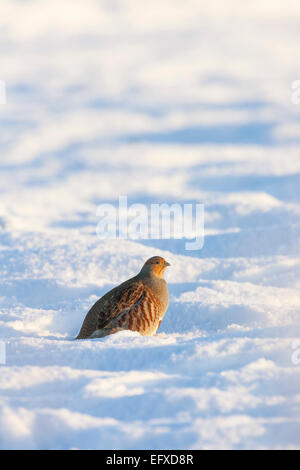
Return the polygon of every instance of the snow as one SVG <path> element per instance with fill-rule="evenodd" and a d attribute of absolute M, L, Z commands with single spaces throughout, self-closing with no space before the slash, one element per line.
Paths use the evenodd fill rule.
<path fill-rule="evenodd" d="M 159 0 L 148 3 L 132 0 L 117 2 L 73 0 L 71 5 L 54 0 L 34 1 L 1 0 L 0 10 L 3 26 L 0 31 L 1 80 L 6 84 L 6 104 L 0 104 L 1 135 L 0 143 L 0 449 L 300 449 L 300 295 L 299 105 L 292 103 L 293 84 L 298 77 L 298 56 L 300 8 L 298 2 L 239 1 L 216 2 Z M 102 339 L 74 341 L 88 308 L 105 292 L 138 272 L 146 259 L 154 255 L 164 256 L 172 265 L 165 274 L 170 294 L 170 304 L 157 336 L 146 338 L 128 330 Z M 100 239 L 96 233 L 99 203 L 118 204 L 118 197 L 128 196 L 128 204 L 175 203 L 205 203 L 205 242 L 202 250 L 186 251 L 186 239 Z"/>

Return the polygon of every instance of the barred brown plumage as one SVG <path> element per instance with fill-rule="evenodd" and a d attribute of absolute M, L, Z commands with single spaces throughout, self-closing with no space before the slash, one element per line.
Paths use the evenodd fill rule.
<path fill-rule="evenodd" d="M 107 293 L 92 306 L 85 318 L 79 333 L 76 339 L 104 337 L 122 330 L 128 330 L 137 331 L 143 335 L 152 335 L 156 334 L 168 306 L 169 299 L 167 285 L 163 277 L 164 270 L 170 265 L 163 257 L 155 256 L 146 261 L 141 270 L 136 276 L 124 282 Z"/>

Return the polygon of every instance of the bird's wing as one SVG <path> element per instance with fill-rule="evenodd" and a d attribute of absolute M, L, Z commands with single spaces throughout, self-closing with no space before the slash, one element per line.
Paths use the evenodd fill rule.
<path fill-rule="evenodd" d="M 88 337 L 96 330 L 102 329 L 123 312 L 128 311 L 138 303 L 144 293 L 144 284 L 139 278 L 132 278 L 113 289 L 107 293 L 94 304 L 89 311 L 86 316 L 78 336 L 76 337 L 79 339 Z"/>

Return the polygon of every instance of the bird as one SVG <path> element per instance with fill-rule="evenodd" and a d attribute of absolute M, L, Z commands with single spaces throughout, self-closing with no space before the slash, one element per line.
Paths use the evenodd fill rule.
<path fill-rule="evenodd" d="M 157 256 L 153 256 L 146 261 L 137 275 L 122 283 L 108 292 L 93 305 L 86 315 L 78 335 L 75 339 L 100 338 L 122 331 L 127 330 L 137 331 L 144 336 L 152 336 L 156 334 L 160 326 L 162 320 L 167 310 L 169 302 L 168 287 L 163 275 L 166 267 L 171 266 L 163 257 Z"/>

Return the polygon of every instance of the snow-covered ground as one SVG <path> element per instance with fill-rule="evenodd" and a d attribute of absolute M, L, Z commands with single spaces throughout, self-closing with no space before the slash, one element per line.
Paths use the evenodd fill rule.
<path fill-rule="evenodd" d="M 224 2 L 189 0 L 120 1 L 0 0 L 0 35 L 1 77 L 6 85 L 7 104 L 0 104 L 0 343 L 6 354 L 6 362 L 0 366 L 0 448 L 68 449 L 72 448 L 121 449 L 300 448 L 300 105 L 297 98 L 299 73 L 300 4 L 291 0 L 242 2 L 231 0 Z M 159 254 L 172 263 L 166 274 L 171 301 L 157 337 L 144 337 L 130 331 L 102 339 L 74 341 L 88 308 L 107 290 L 138 272 L 146 258 Z M 129 203 L 205 203 L 205 243 L 202 250 L 186 251 L 185 240 L 101 240 L 96 234 L 98 205 L 104 202 L 116 205 L 120 195 L 127 195 Z"/>

